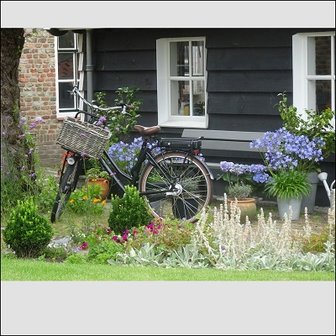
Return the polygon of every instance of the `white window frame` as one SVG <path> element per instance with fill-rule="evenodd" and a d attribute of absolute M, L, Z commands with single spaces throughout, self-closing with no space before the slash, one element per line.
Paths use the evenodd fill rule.
<path fill-rule="evenodd" d="M 331 80 L 331 109 L 335 112 L 335 32 L 312 32 L 310 33 L 300 33 L 293 35 L 292 39 L 293 75 L 293 104 L 303 119 L 307 118 L 306 110 L 315 110 L 315 92 L 313 93 L 309 84 L 309 81 L 314 80 Z M 308 75 L 308 37 L 329 36 L 331 37 L 331 74 L 327 75 Z M 332 122 L 333 129 L 335 129 L 335 118 Z M 311 96 L 314 94 L 314 97 Z"/>
<path fill-rule="evenodd" d="M 158 110 L 158 124 L 163 127 L 194 128 L 208 128 L 207 102 L 207 90 L 206 92 L 207 81 L 206 60 L 207 54 L 205 46 L 205 37 L 182 37 L 180 38 L 169 38 L 157 39 L 156 44 L 157 78 Z M 169 72 L 170 62 L 170 53 L 169 46 L 170 42 L 184 42 L 187 41 L 202 41 L 204 44 L 204 76 L 205 98 L 205 116 L 177 116 L 171 114 L 170 83 L 170 79 L 171 77 Z"/>
<path fill-rule="evenodd" d="M 73 118 L 79 109 L 83 109 L 83 102 L 77 100 L 75 96 L 73 97 L 74 101 L 74 108 L 60 108 L 59 95 L 59 83 L 65 83 L 67 82 L 72 83 L 76 82 L 79 87 L 79 90 L 83 90 L 83 83 L 84 79 L 83 77 L 84 73 L 83 68 L 83 51 L 82 53 L 83 45 L 83 38 L 82 34 L 78 34 L 74 33 L 75 38 L 74 41 L 74 48 L 59 48 L 58 46 L 59 40 L 56 36 L 54 42 L 55 48 L 55 71 L 56 105 L 56 113 L 57 119 L 63 119 L 69 116 Z M 73 53 L 73 79 L 64 79 L 60 80 L 58 76 L 58 54 L 59 50 L 61 52 L 65 51 L 69 51 Z"/>

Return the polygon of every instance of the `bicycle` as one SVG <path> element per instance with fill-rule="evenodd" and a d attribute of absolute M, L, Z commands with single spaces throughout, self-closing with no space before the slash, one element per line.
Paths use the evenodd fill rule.
<path fill-rule="evenodd" d="M 65 119 L 57 141 L 67 152 L 60 174 L 58 192 L 51 213 L 51 222 L 55 222 L 60 218 L 71 193 L 75 190 L 83 164 L 84 160 L 89 157 L 98 159 L 102 168 L 107 171 L 123 195 L 125 191 L 125 186 L 129 184 L 137 187 L 141 196 L 147 200 L 151 213 L 156 217 L 185 219 L 191 222 L 195 222 L 200 212 L 209 205 L 212 197 L 213 183 L 213 176 L 205 163 L 198 157 L 201 150 L 201 138 L 161 138 L 157 136 L 160 130 L 159 126 L 146 127 L 141 125 L 135 125 L 134 129 L 144 138 L 143 142 L 135 164 L 131 170 L 131 174 L 122 171 L 115 161 L 109 156 L 105 149 L 111 133 L 105 126 L 106 122 L 97 112 L 120 110 L 126 116 L 128 106 L 124 104 L 112 107 L 102 108 L 86 100 L 75 85 L 70 94 L 76 95 L 90 108 L 90 112 L 79 110 L 74 117 Z M 89 118 L 86 122 L 77 119 L 81 113 Z M 154 154 L 155 147 L 159 154 Z"/>

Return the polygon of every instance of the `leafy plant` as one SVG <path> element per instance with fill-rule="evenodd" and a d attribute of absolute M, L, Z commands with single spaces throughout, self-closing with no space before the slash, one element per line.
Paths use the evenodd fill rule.
<path fill-rule="evenodd" d="M 118 111 L 110 110 L 101 114 L 106 116 L 107 120 L 107 126 L 110 130 L 112 134 L 110 141 L 111 144 L 122 140 L 122 136 L 128 134 L 133 130 L 134 126 L 137 122 L 139 116 L 138 112 L 142 101 L 136 99 L 135 94 L 140 89 L 128 87 L 122 87 L 115 90 L 116 96 L 114 102 L 116 105 L 121 104 L 126 104 L 132 107 L 127 110 L 128 114 L 126 116 Z M 106 94 L 105 92 L 96 92 L 95 96 L 99 106 L 104 108 L 108 107 L 105 100 Z"/>
<path fill-rule="evenodd" d="M 68 257 L 68 253 L 66 249 L 62 247 L 49 247 L 48 245 L 44 251 L 42 256 L 39 258 L 43 257 L 44 260 L 55 262 L 63 262 Z"/>
<path fill-rule="evenodd" d="M 29 198 L 24 201 L 18 201 L 16 207 L 11 211 L 4 233 L 4 240 L 6 244 L 10 245 L 11 249 L 14 250 L 18 257 L 37 257 L 41 255 L 51 240 L 53 232 L 50 223 L 43 217 L 38 214 L 37 207 L 32 198 Z"/>
<path fill-rule="evenodd" d="M 109 179 L 110 177 L 108 173 L 108 172 L 105 171 L 100 169 L 101 168 L 90 168 L 90 169 L 86 171 L 86 175 L 87 179 L 99 179 L 97 178 Z"/>
<path fill-rule="evenodd" d="M 234 198 L 241 199 L 248 198 L 252 193 L 253 189 L 251 185 L 235 183 L 235 184 L 232 185 L 228 187 L 228 195 L 230 198 Z"/>
<path fill-rule="evenodd" d="M 102 200 L 101 195 L 100 197 L 101 187 L 98 185 L 86 185 L 81 188 L 74 191 L 71 195 L 68 203 L 67 204 L 67 208 L 71 210 L 72 212 L 80 214 L 101 214 L 106 203 L 106 200 Z"/>
<path fill-rule="evenodd" d="M 323 155 L 326 159 L 330 154 L 335 153 L 335 131 L 332 126 L 331 122 L 335 116 L 335 112 L 328 108 L 321 111 L 305 110 L 306 114 L 306 118 L 304 120 L 297 112 L 297 108 L 292 105 L 288 106 L 288 99 L 285 93 L 278 94 L 281 98 L 277 106 L 285 128 L 290 132 L 296 135 L 303 135 L 308 137 L 311 141 L 316 138 L 322 139 L 324 143 L 322 150 Z"/>
<path fill-rule="evenodd" d="M 109 239 L 106 239 L 101 241 L 89 244 L 88 261 L 90 261 L 96 263 L 103 264 L 107 263 L 107 261 L 111 259 L 113 260 L 115 259 L 117 254 L 124 251 L 124 249 L 123 245 L 119 244 L 113 240 Z"/>
<path fill-rule="evenodd" d="M 282 199 L 297 198 L 304 196 L 309 194 L 310 189 L 310 185 L 308 181 L 305 173 L 294 169 L 290 169 L 286 170 L 281 170 L 272 175 L 272 176 L 266 184 L 265 189 L 269 194 L 271 196 L 278 197 Z"/>
<path fill-rule="evenodd" d="M 303 246 L 303 251 L 306 253 L 311 252 L 313 253 L 326 252 L 326 244 L 329 239 L 330 239 L 330 233 L 327 227 L 325 229 L 318 233 L 312 233 L 308 239 L 305 239 Z"/>
<path fill-rule="evenodd" d="M 109 226 L 116 234 L 120 234 L 127 229 L 134 227 L 139 227 L 148 224 L 152 218 L 148 206 L 146 202 L 140 195 L 137 189 L 133 186 L 125 186 L 125 193 L 122 198 L 116 195 L 111 198 L 111 210 L 110 215 L 108 220 Z"/>

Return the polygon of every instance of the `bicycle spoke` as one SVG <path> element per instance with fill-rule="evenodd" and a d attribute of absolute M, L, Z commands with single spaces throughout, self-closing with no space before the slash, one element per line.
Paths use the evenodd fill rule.
<path fill-rule="evenodd" d="M 191 156 L 187 156 L 183 153 L 176 153 L 168 152 L 156 157 L 157 165 L 148 165 L 144 170 L 140 180 L 139 187 L 141 192 L 148 193 L 161 190 L 168 187 L 171 189 L 168 192 L 159 196 L 153 195 L 146 196 L 154 214 L 162 217 L 183 218 L 191 221 L 195 221 L 198 213 L 209 204 L 212 190 L 212 186 L 210 178 L 205 167 Z"/>

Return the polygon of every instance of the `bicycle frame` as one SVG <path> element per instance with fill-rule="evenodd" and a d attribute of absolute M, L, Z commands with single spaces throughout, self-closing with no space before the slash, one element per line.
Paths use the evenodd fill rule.
<path fill-rule="evenodd" d="M 131 185 L 137 185 L 140 174 L 141 167 L 146 159 L 154 166 L 162 172 L 166 176 L 166 172 L 156 163 L 155 158 L 147 147 L 148 141 L 149 140 L 145 139 L 138 155 L 138 159 L 135 165 L 131 169 L 131 175 L 128 174 L 121 170 L 112 158 L 108 154 L 105 150 L 103 153 L 103 155 L 99 160 L 101 164 L 104 168 L 115 181 L 119 187 L 124 193 L 125 190 L 124 185 L 119 178 L 120 175 L 125 178 L 133 184 Z M 164 188 L 158 191 L 144 192 L 140 192 L 140 195 L 145 195 L 145 196 L 164 193 L 173 192 L 171 188 Z M 183 152 L 186 157 L 190 154 L 186 152 Z M 111 165 L 114 170 L 111 169 Z"/>

